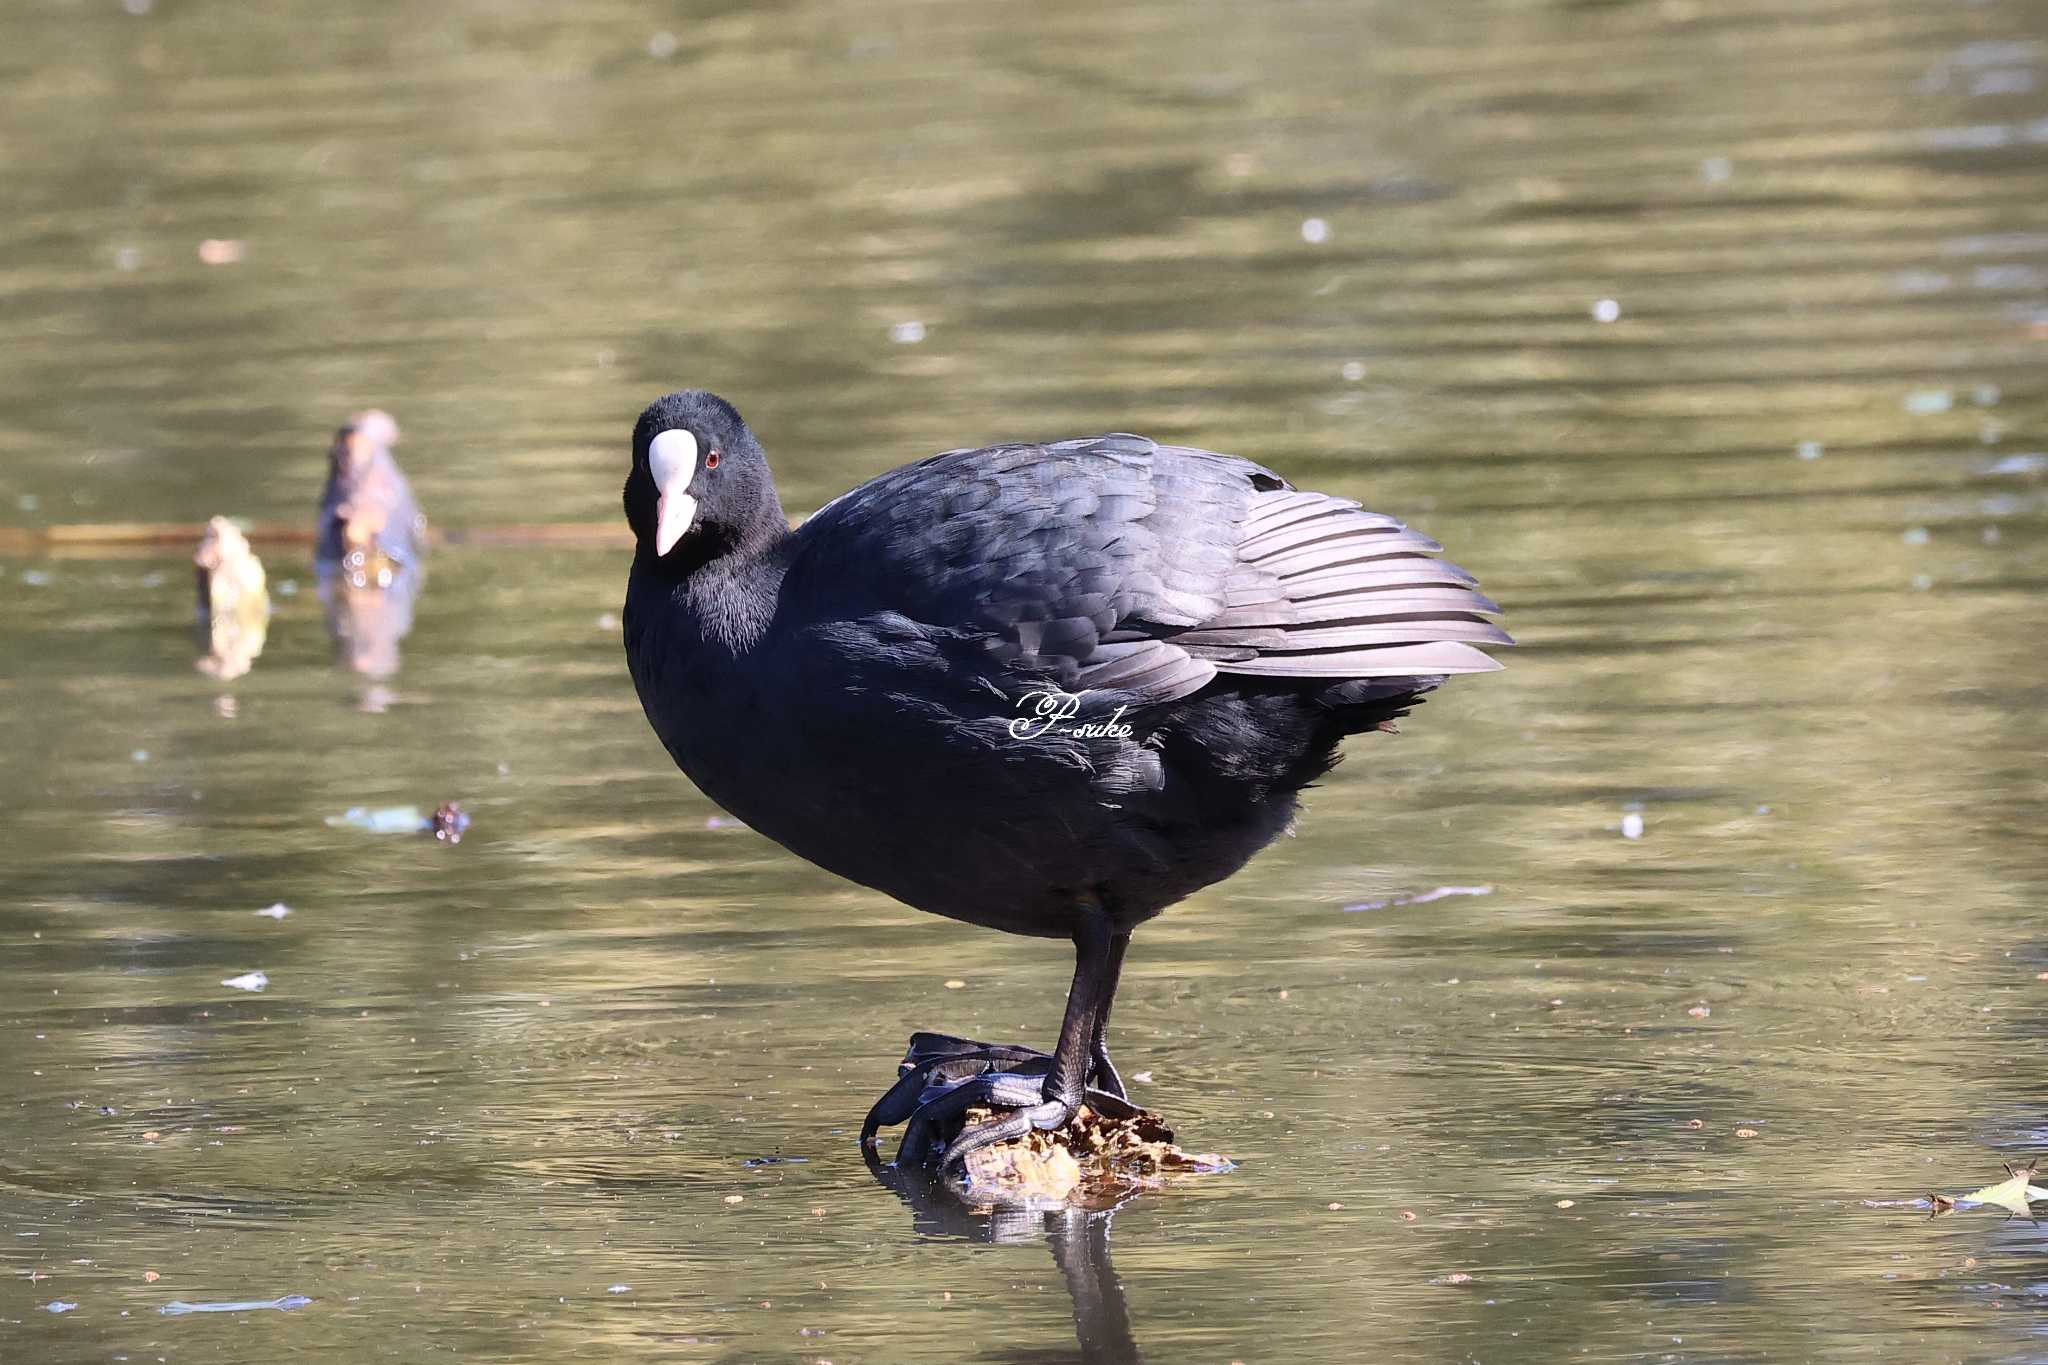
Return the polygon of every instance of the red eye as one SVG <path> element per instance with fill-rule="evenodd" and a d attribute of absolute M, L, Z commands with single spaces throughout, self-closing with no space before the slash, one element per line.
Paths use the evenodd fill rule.
<path fill-rule="evenodd" d="M 706 470 L 718 468 L 721 458 L 721 453 L 715 449 L 708 452 L 704 462 Z"/>

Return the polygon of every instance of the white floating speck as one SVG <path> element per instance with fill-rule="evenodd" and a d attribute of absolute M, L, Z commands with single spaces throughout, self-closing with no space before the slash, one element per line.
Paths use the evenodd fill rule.
<path fill-rule="evenodd" d="M 1917 526 L 1906 529 L 1901 538 L 1906 545 L 1919 546 L 1929 543 L 1930 533 L 1926 527 Z"/>
<path fill-rule="evenodd" d="M 22 512 L 34 512 L 40 508 L 40 499 L 38 495 L 31 493 L 24 493 L 17 498 L 17 505 Z"/>
<path fill-rule="evenodd" d="M 1617 321 L 1622 313 L 1618 301 L 1611 298 L 1604 298 L 1596 301 L 1592 306 L 1591 312 L 1594 319 L 1602 323 L 1611 323 Z"/>
<path fill-rule="evenodd" d="M 1930 590 L 1934 585 L 1934 580 L 1931 575 L 1922 573 L 1914 575 L 1910 584 L 1911 588 L 1918 593 Z"/>
<path fill-rule="evenodd" d="M 221 985 L 234 989 L 255 992 L 262 992 L 269 983 L 267 975 L 259 970 L 222 980 Z"/>
<path fill-rule="evenodd" d="M 288 597 L 295 596 L 299 590 L 299 585 L 295 579 L 284 579 L 277 584 L 277 591 L 280 596 Z"/>
<path fill-rule="evenodd" d="M 2004 475 L 2022 475 L 2048 472 L 2048 453 L 2036 452 L 2025 452 L 2002 457 L 1990 466 L 1988 473 Z"/>
<path fill-rule="evenodd" d="M 1704 158 L 1699 167 L 1701 179 L 1709 184 L 1724 184 L 1732 177 L 1732 163 L 1729 158 L 1721 156 Z"/>
<path fill-rule="evenodd" d="M 21 572 L 20 579 L 27 586 L 36 587 L 47 586 L 53 579 L 49 572 L 38 569 L 28 569 Z"/>
<path fill-rule="evenodd" d="M 1893 287 L 1896 293 L 1911 295 L 1921 295 L 1939 293 L 1951 287 L 1953 280 L 1949 274 L 1939 271 L 1919 269 L 1912 269 L 1899 272 L 1893 277 Z"/>
<path fill-rule="evenodd" d="M 2010 145 L 2015 139 L 2015 128 L 2002 124 L 1981 124 L 1927 129 L 1919 135 L 1924 146 L 1940 150 L 1979 150 Z"/>
<path fill-rule="evenodd" d="M 148 761 L 150 757 L 150 753 L 147 749 L 137 748 L 130 753 L 131 760 L 137 763 L 143 763 Z"/>
<path fill-rule="evenodd" d="M 889 331 L 890 340 L 898 344 L 917 344 L 925 339 L 927 333 L 925 323 L 916 319 L 893 324 Z"/>
<path fill-rule="evenodd" d="M 2032 71 L 2020 68 L 1980 72 L 1971 79 L 1970 94 L 1974 96 L 1987 96 L 2021 94 L 2029 93 L 2035 88 L 2036 78 Z"/>
<path fill-rule="evenodd" d="M 1998 544 L 2002 538 L 2002 534 L 2000 528 L 1994 525 L 1984 527 L 1981 536 L 1982 543 L 1989 545 Z"/>
<path fill-rule="evenodd" d="M 1325 220 L 1315 216 L 1303 221 L 1300 230 L 1303 241 L 1310 244 L 1324 244 L 1330 239 L 1331 233 L 1330 226 Z"/>
<path fill-rule="evenodd" d="M 605 612 L 598 617 L 596 623 L 598 628 L 607 632 L 618 630 L 621 624 L 620 619 L 615 613 Z"/>
<path fill-rule="evenodd" d="M 1823 457 L 1824 447 L 1821 442 L 1812 440 L 1805 440 L 1798 443 L 1795 449 L 1795 454 L 1800 460 L 1809 461 L 1816 460 Z"/>
<path fill-rule="evenodd" d="M 246 256 L 246 243 L 235 239 L 209 239 L 201 240 L 197 248 L 197 256 L 203 264 L 216 266 L 237 264 Z"/>
<path fill-rule="evenodd" d="M 291 913 L 289 907 L 280 901 L 260 910 L 253 912 L 260 916 L 278 920 L 282 920 Z"/>
<path fill-rule="evenodd" d="M 658 60 L 666 60 L 674 56 L 680 46 L 680 41 L 674 33 L 665 30 L 654 33 L 648 40 L 647 49 L 650 56 Z"/>
<path fill-rule="evenodd" d="M 2002 393 L 2000 386 L 1993 384 L 1978 384 L 1973 390 L 1973 401 L 1980 407 L 1993 407 L 2001 401 Z"/>
<path fill-rule="evenodd" d="M 1366 375 L 1366 367 L 1362 362 L 1356 361 L 1345 362 L 1341 369 L 1340 373 L 1346 381 L 1355 383 L 1361 381 Z"/>
<path fill-rule="evenodd" d="M 632 1286 L 623 1283 L 619 1283 L 608 1286 L 606 1292 L 610 1294 L 619 1295 L 631 1292 Z"/>
<path fill-rule="evenodd" d="M 1909 392 L 1903 401 L 1906 412 L 1916 415 L 1931 415 L 1947 412 L 1954 406 L 1954 390 L 1944 389 L 1920 389 Z"/>
<path fill-rule="evenodd" d="M 1341 908 L 1348 913 L 1377 910 L 1395 907 L 1425 904 L 1451 897 L 1491 895 L 1493 891 L 1492 885 L 1445 885 L 1425 891 L 1347 904 Z"/>
<path fill-rule="evenodd" d="M 78 1309 L 79 1303 L 72 1301 L 67 1301 L 59 1299 L 51 1302 L 43 1306 L 45 1310 L 53 1314 L 62 1314 Z"/>
<path fill-rule="evenodd" d="M 1978 289 L 1996 291 L 2025 291 L 2039 288 L 2042 282 L 2042 273 L 2033 266 L 2021 264 L 1975 266 L 1971 272 L 1971 285 Z"/>
<path fill-rule="evenodd" d="M 2034 60 L 2038 51 L 2038 45 L 2031 39 L 2009 40 L 1991 40 L 1967 42 L 1953 51 L 1949 58 L 1956 66 L 1972 69 L 2003 65 L 2022 65 Z"/>
<path fill-rule="evenodd" d="M 1956 237 L 1943 243 L 1943 252 L 1947 255 L 1969 255 L 2034 252 L 2048 246 L 2048 233 L 2026 232 L 2007 232 Z"/>
<path fill-rule="evenodd" d="M 1637 812 L 1628 812 L 1623 817 L 1620 828 L 1623 836 L 1629 839 L 1637 839 L 1641 837 L 1645 827 L 1642 815 Z"/>

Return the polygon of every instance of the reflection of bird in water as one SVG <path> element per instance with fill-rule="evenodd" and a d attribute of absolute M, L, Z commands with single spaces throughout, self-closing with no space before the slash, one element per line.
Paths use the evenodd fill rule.
<path fill-rule="evenodd" d="M 265 572 L 242 531 L 224 516 L 210 519 L 205 537 L 194 554 L 198 599 L 197 617 L 201 645 L 206 651 L 195 663 L 200 670 L 225 682 L 248 673 L 264 646 L 270 612 Z"/>
<path fill-rule="evenodd" d="M 1088 1365 L 1124 1365 L 1144 1359 L 1135 1340 L 1123 1288 L 1112 1261 L 1109 1237 L 1113 1209 L 1094 1210 L 1064 1205 L 1049 1208 L 1025 1206 L 992 1208 L 955 1181 L 941 1178 L 926 1168 L 872 1163 L 871 1172 L 913 1210 L 915 1229 L 924 1236 L 1014 1245 L 1045 1239 L 1049 1244 L 1071 1299 L 1080 1360 Z M 1036 1359 L 1036 1353 L 1016 1352 L 1010 1359 Z M 1044 1359 L 1070 1359 L 1064 1353 Z"/>
<path fill-rule="evenodd" d="M 391 451 L 400 436 L 394 419 L 380 410 L 359 413 L 335 435 L 316 530 L 316 570 L 327 623 L 341 661 L 352 670 L 378 680 L 393 675 L 399 667 L 399 643 L 411 629 L 415 599 L 424 581 L 425 520 Z"/>

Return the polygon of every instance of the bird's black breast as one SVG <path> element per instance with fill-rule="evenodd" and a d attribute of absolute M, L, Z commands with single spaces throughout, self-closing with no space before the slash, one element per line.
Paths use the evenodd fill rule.
<path fill-rule="evenodd" d="M 1286 823 L 1292 799 L 1250 801 L 1241 766 L 1204 746 L 1220 729 L 1197 713 L 1151 712 L 1106 725 L 1104 714 L 1061 717 L 1051 725 L 992 681 L 1002 669 L 971 632 L 939 630 L 887 612 L 770 632 L 756 656 L 734 656 L 684 631 L 637 628 L 629 641 L 633 672 L 651 721 L 677 762 L 705 793 L 757 831 L 820 866 L 928 912 L 1021 934 L 1067 937 L 1083 901 L 1103 904 L 1133 926 L 1201 885 L 1228 875 Z"/>

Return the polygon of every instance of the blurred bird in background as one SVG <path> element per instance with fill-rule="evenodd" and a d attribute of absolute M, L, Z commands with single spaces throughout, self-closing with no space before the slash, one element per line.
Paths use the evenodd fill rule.
<path fill-rule="evenodd" d="M 316 531 L 316 572 L 327 624 L 342 664 L 372 679 L 387 679 L 399 670 L 399 643 L 411 629 L 415 599 L 424 581 L 425 519 L 392 452 L 399 439 L 399 427 L 388 413 L 373 409 L 355 415 L 334 437 Z"/>

